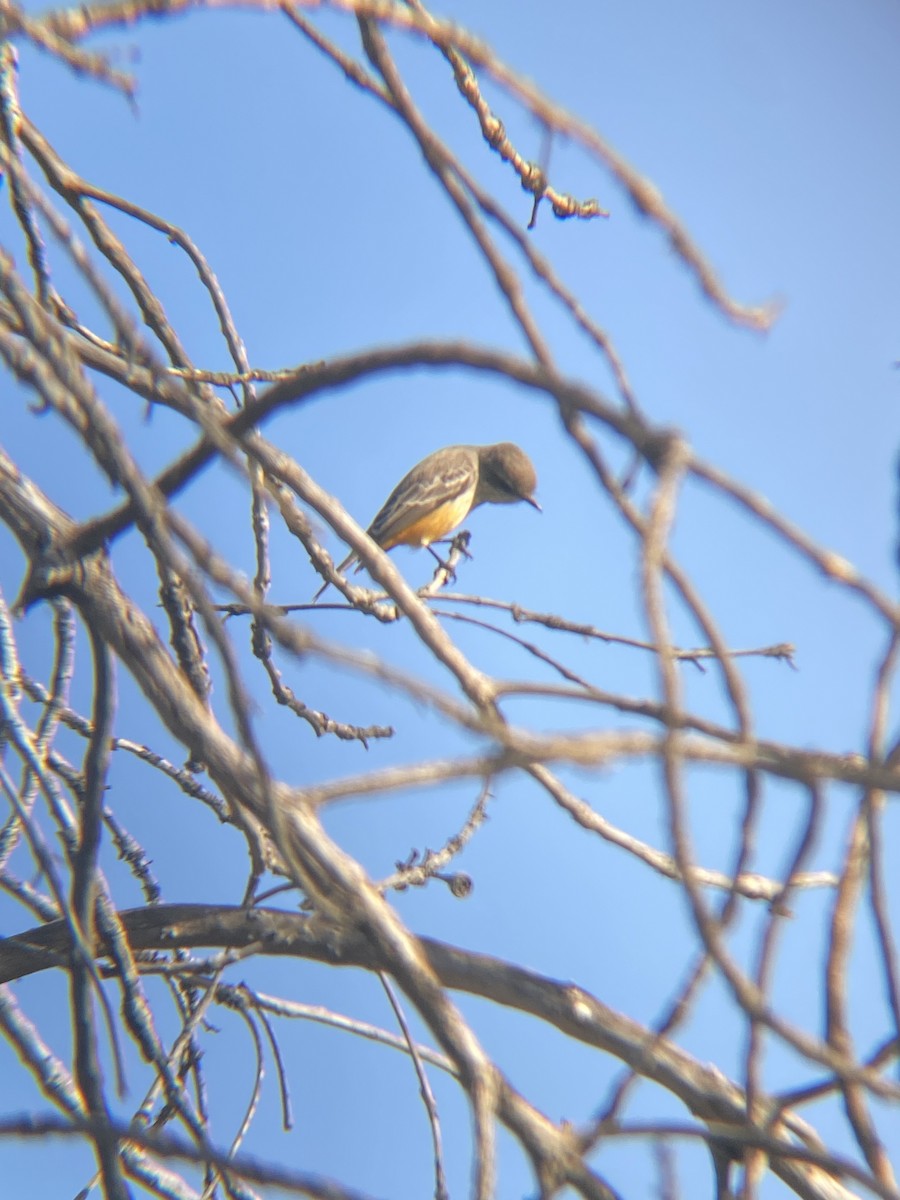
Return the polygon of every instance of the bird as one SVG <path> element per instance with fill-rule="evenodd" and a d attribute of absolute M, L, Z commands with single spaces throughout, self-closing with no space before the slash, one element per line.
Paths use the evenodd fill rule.
<path fill-rule="evenodd" d="M 542 508 L 533 495 L 537 485 L 536 470 L 527 454 L 513 442 L 485 445 L 451 445 L 435 451 L 424 458 L 400 480 L 378 512 L 366 532 L 383 550 L 388 551 L 399 545 L 430 548 L 431 543 L 446 538 L 474 508 L 485 503 L 503 504 L 525 502 L 540 512 Z M 358 556 L 352 551 L 336 568 L 343 573 Z M 327 581 L 313 599 L 318 599 L 328 586 Z"/>

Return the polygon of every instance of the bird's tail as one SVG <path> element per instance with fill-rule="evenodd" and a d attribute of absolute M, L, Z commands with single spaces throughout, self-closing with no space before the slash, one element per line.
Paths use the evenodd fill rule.
<path fill-rule="evenodd" d="M 335 569 L 337 573 L 345 573 L 348 567 L 352 565 L 356 558 L 355 552 L 351 552 Z M 316 603 L 330 585 L 330 581 L 326 580 L 313 597 L 312 603 Z M 354 570 L 358 572 L 361 568 L 361 564 L 358 562 Z"/>

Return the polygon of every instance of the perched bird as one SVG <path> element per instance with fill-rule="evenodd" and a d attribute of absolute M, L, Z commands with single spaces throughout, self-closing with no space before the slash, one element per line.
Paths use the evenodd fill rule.
<path fill-rule="evenodd" d="M 540 506 L 533 496 L 537 483 L 536 472 L 528 456 L 516 444 L 504 442 L 490 445 L 452 445 L 433 452 L 416 465 L 395 487 L 367 530 L 369 536 L 386 552 L 399 544 L 425 548 L 444 538 L 460 525 L 472 509 L 484 503 L 506 504 L 524 501 L 541 512 Z M 357 557 L 354 551 L 336 568 L 343 573 Z M 327 587 L 327 582 L 316 595 L 316 600 Z"/>

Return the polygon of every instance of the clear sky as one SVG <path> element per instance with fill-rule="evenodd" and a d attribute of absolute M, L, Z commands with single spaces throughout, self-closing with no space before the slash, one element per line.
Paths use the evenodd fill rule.
<path fill-rule="evenodd" d="M 712 308 L 659 229 L 638 214 L 614 178 L 573 143 L 554 141 L 549 176 L 557 189 L 601 201 L 609 220 L 558 222 L 545 207 L 530 238 L 617 346 L 639 400 L 652 422 L 681 429 L 699 454 L 758 491 L 820 543 L 845 556 L 889 595 L 896 594 L 898 397 L 900 393 L 900 8 L 890 0 L 760 0 L 751 6 L 704 0 L 529 4 L 459 0 L 440 12 L 485 39 L 506 63 L 589 123 L 660 190 L 738 301 L 784 305 L 768 335 L 737 327 Z M 470 238 L 400 123 L 350 84 L 276 13 L 211 10 L 104 34 L 93 41 L 138 78 L 137 108 L 24 46 L 20 51 L 22 107 L 83 177 L 178 223 L 200 246 L 225 290 L 253 367 L 274 369 L 416 337 L 465 338 L 525 355 L 528 351 Z M 471 373 L 418 371 L 375 378 L 277 417 L 266 430 L 365 526 L 398 478 L 424 454 L 447 443 L 516 440 L 535 460 L 543 511 L 482 509 L 470 521 L 474 554 L 458 586 L 638 639 L 648 635 L 638 595 L 639 548 L 565 436 L 550 400 Z M 530 783 L 512 777 L 498 783 L 489 819 L 458 864 L 476 880 L 465 904 L 434 887 L 396 898 L 411 928 L 576 982 L 645 1023 L 656 1020 L 692 961 L 682 894 L 622 852 L 584 835 Z M 886 638 L 867 610 L 709 490 L 686 488 L 672 545 L 735 648 L 794 642 L 797 667 L 753 658 L 743 666 L 760 734 L 801 747 L 862 751 L 873 673 Z M 281 1028 L 298 1117 L 292 1133 L 280 1133 L 273 1071 L 247 1148 L 295 1167 L 331 1172 L 373 1195 L 409 1200 L 432 1192 L 429 1133 L 409 1064 L 392 1052 L 298 1022 Z M 257 720 L 273 773 L 295 785 L 447 753 L 467 744 L 414 706 L 367 684 L 302 664 L 288 680 L 310 705 L 360 725 L 391 719 L 399 737 L 369 749 L 313 735 L 276 712 Z M 239 902 L 245 879 L 243 843 L 124 757 L 114 767 L 124 818 L 151 849 L 168 899 Z M 604 1105 L 618 1066 L 522 1019 L 461 997 L 488 1051 L 553 1120 L 586 1121 Z M 378 877 L 414 847 L 438 846 L 459 826 L 476 795 L 470 785 L 335 808 L 327 828 Z M 417 101 L 442 135 L 524 229 L 531 200 L 488 149 L 435 49 L 395 34 L 390 41 Z M 84 517 L 109 505 L 109 490 L 79 469 L 78 450 L 54 417 L 32 415 L 22 394 L 6 389 L 0 442 L 63 508 Z M 109 218 L 142 266 L 199 366 L 229 368 L 215 315 L 184 256 L 164 238 L 115 213 Z M 826 895 L 807 894 L 786 926 L 776 998 L 790 1018 L 821 1034 L 820 977 Z M 646 767 L 564 776 L 612 824 L 667 850 L 658 774 Z M 371 978 L 276 962 L 254 974 L 260 988 L 393 1026 L 387 1003 Z M 214 467 L 178 503 L 248 575 L 254 570 L 245 496 L 225 469 Z M 518 628 L 603 689 L 644 697 L 655 689 L 650 655 Z M 690 772 L 692 833 L 701 865 L 729 869 L 741 791 L 730 774 Z M 89 1153 L 0 1146 L 0 1166 L 14 1196 L 59 1197 L 89 1176 Z M 524 269 L 525 288 L 562 372 L 613 396 L 612 376 L 596 351 Z M 739 1078 L 746 1032 L 714 983 L 679 1037 L 686 1049 Z M 446 685 L 407 632 L 334 610 L 299 618 Z M 157 410 L 150 419 L 110 385 L 102 392 L 149 473 L 194 438 L 177 419 Z M 768 785 L 755 869 L 782 872 L 805 810 L 798 789 Z M 226 1145 L 249 1093 L 250 1048 L 223 1016 L 227 1053 L 209 1038 L 210 1093 L 226 1076 L 234 1088 L 215 1128 Z M 890 1033 L 868 936 L 860 937 L 853 1028 L 863 1055 Z M 453 1085 L 436 1078 L 454 1198 L 469 1186 L 468 1116 Z M 604 1149 L 595 1163 L 630 1200 L 656 1194 L 658 1176 L 646 1146 Z M 273 533 L 273 602 L 307 602 L 318 580 L 283 529 Z M 526 678 L 537 670 L 520 648 L 451 624 L 466 652 L 496 675 Z M 589 728 L 622 718 L 581 707 L 515 701 L 509 714 L 533 728 Z M 833 787 L 814 869 L 835 870 L 856 794 Z M 541 155 L 541 127 L 491 82 L 484 92 L 525 157 Z M 115 547 L 123 585 L 152 607 L 154 583 L 144 545 L 132 534 Z M 124 679 L 118 732 L 179 755 Z M 685 671 L 687 702 L 712 719 L 724 718 L 717 674 Z M 49 613 L 38 609 L 19 628 L 26 666 L 45 672 Z M 694 1147 L 677 1159 L 682 1195 L 710 1194 L 708 1159 Z M 775 1048 L 766 1057 L 767 1087 L 793 1086 L 818 1076 Z M 501 1142 L 502 1197 L 532 1189 L 528 1167 L 505 1137 Z M 19 991 L 50 1028 L 63 986 L 32 979 Z M 0 587 L 11 602 L 21 581 L 22 558 L 0 529 Z M 353 21 L 325 8 L 309 15 L 353 53 L 359 52 Z M 5 1113 L 35 1105 L 0 1049 Z M 628 1115 L 686 1115 L 644 1087 Z M 736 952 L 750 954 L 763 914 L 748 909 L 735 934 Z M 416 585 L 429 577 L 429 557 L 401 551 L 394 559 Z M 675 603 L 672 629 L 682 644 L 698 644 L 699 632 Z M 842 1128 L 834 1109 L 806 1112 L 827 1139 Z M 25 263 L 8 208 L 0 216 L 0 239 Z M 22 929 L 22 911 L 0 898 L 3 931 Z M 247 664 L 259 710 L 270 707 L 266 684 Z M 57 249 L 59 287 L 75 286 Z M 900 845 L 895 800 L 885 830 Z M 337 557 L 344 548 L 320 522 L 324 542 Z M 900 922 L 895 848 L 892 905 Z M 785 1194 L 771 1178 L 761 1194 Z M 124 883 L 120 903 L 139 902 Z"/>

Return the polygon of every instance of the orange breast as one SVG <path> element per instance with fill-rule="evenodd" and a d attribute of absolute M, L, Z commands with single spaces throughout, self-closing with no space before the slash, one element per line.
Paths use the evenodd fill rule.
<path fill-rule="evenodd" d="M 417 547 L 426 546 L 445 537 L 464 520 L 471 507 L 472 492 L 467 492 L 438 507 L 395 533 L 382 543 L 382 548 L 388 550 L 398 545 L 408 545 Z"/>

